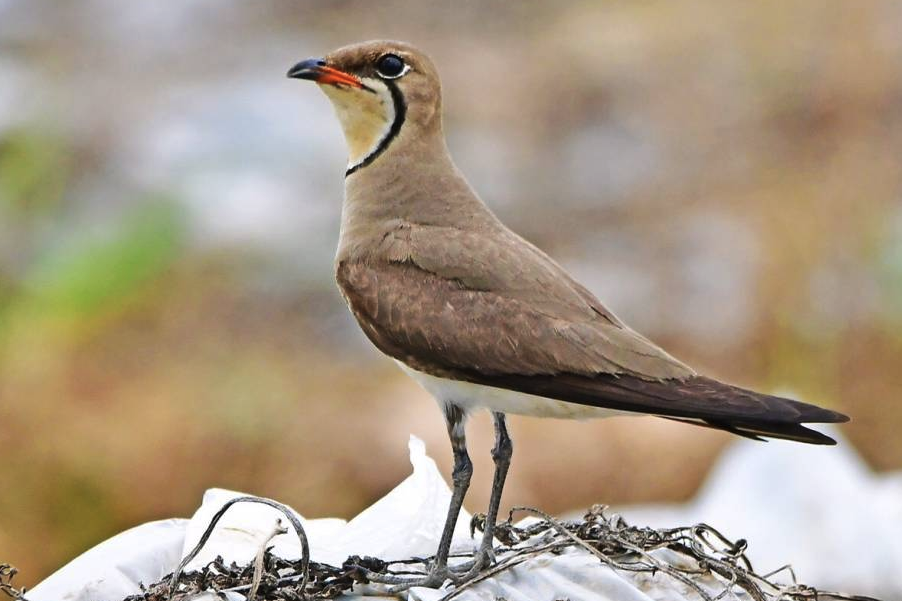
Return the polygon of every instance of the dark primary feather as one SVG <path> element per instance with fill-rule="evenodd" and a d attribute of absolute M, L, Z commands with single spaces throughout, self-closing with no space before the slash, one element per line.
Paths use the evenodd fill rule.
<path fill-rule="evenodd" d="M 725 430 L 738 435 L 754 438 L 764 436 L 818 444 L 836 444 L 832 438 L 805 427 L 801 423 L 836 423 L 848 421 L 848 417 L 837 412 L 785 398 L 758 393 L 701 376 L 696 376 L 683 380 L 648 381 L 631 376 L 615 376 L 603 374 L 591 377 L 562 374 L 557 376 L 529 377 L 510 376 L 488 379 L 477 376 L 470 381 L 586 405 L 652 414 L 694 424 Z"/>

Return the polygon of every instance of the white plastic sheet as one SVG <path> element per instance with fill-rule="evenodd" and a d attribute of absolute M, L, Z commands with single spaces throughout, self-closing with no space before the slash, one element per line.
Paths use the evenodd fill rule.
<path fill-rule="evenodd" d="M 849 589 L 875 582 L 892 583 L 901 578 L 902 550 L 889 532 L 902 532 L 902 476 L 877 477 L 870 474 L 853 453 L 842 445 L 811 456 L 803 445 L 765 445 L 740 440 L 724 456 L 696 501 L 684 507 L 649 507 L 622 510 L 629 522 L 672 527 L 705 520 L 731 536 L 749 538 L 753 556 L 766 563 L 757 567 L 777 567 L 791 560 L 805 583 Z M 436 548 L 450 493 L 434 462 L 425 454 L 424 444 L 412 436 L 409 447 L 414 473 L 378 502 L 349 522 L 337 519 L 301 520 L 309 538 L 312 560 L 339 565 L 350 555 L 370 555 L 391 559 L 432 554 Z M 127 531 L 86 552 L 28 593 L 30 601 L 118 601 L 170 572 L 198 540 L 213 515 L 225 502 L 241 493 L 212 488 L 191 520 L 171 520 L 150 523 Z M 557 556 L 543 555 L 471 588 L 456 598 L 461 601 L 494 600 L 500 596 L 510 601 L 565 598 L 592 601 L 672 601 L 692 598 L 684 586 L 665 576 L 615 572 L 584 551 L 575 550 Z M 225 514 L 201 554 L 190 565 L 197 568 L 219 554 L 229 561 L 249 563 L 276 523 L 280 512 L 260 504 L 236 504 Z M 275 553 L 290 560 L 300 557 L 300 545 L 291 531 L 273 539 Z M 470 516 L 463 512 L 454 537 L 455 548 L 474 547 L 468 531 Z M 421 588 L 410 591 L 412 601 L 437 601 L 444 592 Z M 851 557 L 859 543 L 876 544 L 873 557 Z M 831 574 L 851 574 L 854 580 L 831 578 Z"/>
<path fill-rule="evenodd" d="M 339 565 L 350 555 L 370 556 L 393 559 L 434 554 L 450 499 L 450 492 L 433 460 L 426 455 L 424 442 L 412 436 L 409 445 L 413 473 L 386 496 L 348 522 L 340 519 L 324 519 L 306 520 L 298 514 L 308 537 L 313 561 Z M 281 514 L 278 510 L 264 505 L 239 503 L 231 508 L 222 518 L 201 553 L 189 564 L 188 569 L 201 567 L 219 554 L 228 562 L 250 563 L 263 541 L 268 537 Z M 213 516 L 226 501 L 244 494 L 220 489 L 210 489 L 204 496 L 204 501 L 187 526 L 183 551 L 183 557 L 194 547 Z M 301 547 L 297 537 L 286 523 L 290 532 L 273 538 L 274 553 L 287 559 L 298 559 L 301 555 Z M 472 547 L 473 543 L 469 536 L 470 515 L 462 510 L 453 541 L 456 548 Z"/>
<path fill-rule="evenodd" d="M 188 521 L 184 519 L 170 519 L 147 523 L 127 530 L 107 540 L 82 554 L 28 592 L 26 597 L 31 601 L 119 601 L 129 595 L 139 592 L 141 583 L 155 583 L 172 571 L 182 558 L 182 548 Z"/>

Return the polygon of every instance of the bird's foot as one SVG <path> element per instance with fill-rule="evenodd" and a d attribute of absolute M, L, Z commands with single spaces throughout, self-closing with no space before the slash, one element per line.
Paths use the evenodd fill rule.
<path fill-rule="evenodd" d="M 392 574 L 364 571 L 366 578 L 370 583 L 389 585 L 389 594 L 396 594 L 415 587 L 423 587 L 436 589 L 441 587 L 449 580 L 454 584 L 459 584 L 461 575 L 446 566 L 434 566 L 425 574 Z"/>
<path fill-rule="evenodd" d="M 490 545 L 482 544 L 474 559 L 463 564 L 454 567 L 454 572 L 458 579 L 457 584 L 471 579 L 496 563 L 496 559 L 493 547 Z"/>
<path fill-rule="evenodd" d="M 426 574 L 392 574 L 376 572 L 364 569 L 367 580 L 371 583 L 389 585 L 389 593 L 394 594 L 416 587 L 439 588 L 449 581 L 454 585 L 459 585 L 473 578 L 495 563 L 495 557 L 493 547 L 483 545 L 479 550 L 473 560 L 453 566 L 443 565 L 432 565 Z"/>
<path fill-rule="evenodd" d="M 481 546 L 473 559 L 454 565 L 449 568 L 452 573 L 464 579 L 464 575 L 472 576 L 481 571 L 495 564 L 496 560 L 494 549 L 490 546 Z"/>

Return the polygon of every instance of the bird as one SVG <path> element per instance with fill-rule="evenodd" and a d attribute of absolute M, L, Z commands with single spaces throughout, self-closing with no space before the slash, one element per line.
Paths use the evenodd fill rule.
<path fill-rule="evenodd" d="M 406 42 L 378 40 L 344 46 L 320 58 L 302 60 L 289 69 L 287 77 L 316 82 L 332 103 L 349 151 L 334 274 L 341 294 L 368 339 L 435 398 L 443 412 L 454 458 L 451 501 L 436 553 L 422 576 L 383 576 L 380 581 L 404 587 L 458 583 L 489 567 L 494 560 L 493 532 L 514 447 L 506 425 L 506 414 L 579 419 L 617 415 L 650 415 L 721 430 L 752 439 L 774 438 L 823 445 L 836 444 L 833 439 L 802 424 L 846 422 L 849 418 L 841 413 L 793 400 L 751 391 L 701 375 L 625 324 L 550 256 L 505 226 L 474 191 L 451 158 L 443 132 L 441 83 L 435 64 L 426 54 Z M 494 422 L 494 479 L 479 546 L 472 563 L 449 567 L 448 558 L 452 536 L 473 471 L 466 444 L 465 421 L 477 409 L 489 409 Z"/>

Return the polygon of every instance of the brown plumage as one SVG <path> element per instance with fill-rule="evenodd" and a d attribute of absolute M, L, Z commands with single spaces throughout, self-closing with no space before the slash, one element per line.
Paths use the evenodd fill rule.
<path fill-rule="evenodd" d="M 678 418 L 752 437 L 769 436 L 819 444 L 833 444 L 833 439 L 798 424 L 812 422 L 840 422 L 848 419 L 839 413 L 787 399 L 753 392 L 698 375 L 622 324 L 582 290 L 567 301 L 554 297 L 554 287 L 541 299 L 517 290 L 500 291 L 496 288 L 473 288 L 464 280 L 424 271 L 412 257 L 405 263 L 371 263 L 339 262 L 337 273 L 338 284 L 366 335 L 380 350 L 416 370 L 437 376 L 598 407 Z"/>
<path fill-rule="evenodd" d="M 746 390 L 703 377 L 624 324 L 549 256 L 504 226 L 472 190 L 449 156 L 442 129 L 440 81 L 432 60 L 406 43 L 377 41 L 350 46 L 294 66 L 288 76 L 317 81 L 334 104 L 348 143 L 349 155 L 336 273 L 338 285 L 363 331 L 379 349 L 402 364 L 443 405 L 455 453 L 454 496 L 434 569 L 424 582 L 434 585 L 455 574 L 446 567 L 449 539 L 470 475 L 462 424 L 468 410 L 482 405 L 494 411 L 496 427 L 496 477 L 482 551 L 475 570 L 490 561 L 491 533 L 512 447 L 504 425 L 504 412 L 571 417 L 601 416 L 605 411 L 649 414 L 720 429 L 751 438 L 770 437 L 830 445 L 833 440 L 800 424 L 847 421 L 846 416 L 808 404 Z"/>

